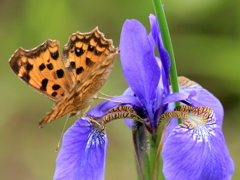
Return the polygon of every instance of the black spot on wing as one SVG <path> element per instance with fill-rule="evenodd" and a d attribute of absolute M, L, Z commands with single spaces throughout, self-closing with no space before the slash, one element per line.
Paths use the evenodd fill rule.
<path fill-rule="evenodd" d="M 29 82 L 30 78 L 31 77 L 27 74 L 25 72 L 21 78 L 26 82 Z"/>
<path fill-rule="evenodd" d="M 99 56 L 103 53 L 101 52 L 96 50 L 95 53 L 96 56 Z"/>
<path fill-rule="evenodd" d="M 60 69 L 56 71 L 57 77 L 59 78 L 63 78 L 64 76 L 64 71 L 61 69 Z"/>
<path fill-rule="evenodd" d="M 40 72 L 41 71 L 45 69 L 47 67 L 42 63 L 39 67 Z"/>
<path fill-rule="evenodd" d="M 46 91 L 46 88 L 48 83 L 48 79 L 43 79 L 41 83 L 43 85 L 39 88 L 43 91 Z"/>
<path fill-rule="evenodd" d="M 79 48 L 75 47 L 75 53 L 77 57 L 78 55 L 78 57 L 82 55 L 85 51 L 81 48 Z"/>
<path fill-rule="evenodd" d="M 90 52 L 94 51 L 94 46 L 90 45 L 88 47 L 88 51 L 92 51 Z"/>
<path fill-rule="evenodd" d="M 52 87 L 53 90 L 58 90 L 61 86 L 57 84 L 54 84 Z"/>
<path fill-rule="evenodd" d="M 80 67 L 76 69 L 76 73 L 77 75 L 81 74 L 84 70 L 83 67 Z"/>
<path fill-rule="evenodd" d="M 58 92 L 53 92 L 51 95 L 54 97 L 56 97 L 57 93 Z"/>
<path fill-rule="evenodd" d="M 84 49 L 80 50 L 80 48 L 78 48 L 74 47 L 78 41 L 79 42 L 89 45 L 90 45 L 88 48 L 89 51 L 92 51 L 93 47 L 95 51 L 96 47 L 92 46 L 90 44 L 90 40 L 91 40 L 95 41 L 98 47 L 103 48 L 109 48 L 110 43 L 102 37 L 103 36 L 98 33 L 100 32 L 98 32 L 94 31 L 96 32 L 86 33 L 86 36 L 83 35 L 79 36 L 81 37 L 77 36 L 78 32 L 75 36 L 73 41 L 71 38 L 67 45 L 64 49 L 63 52 L 64 56 L 68 57 L 68 53 L 70 52 L 73 53 L 72 50 L 73 48 L 76 55 L 79 54 L 80 54 L 79 57 L 82 54 L 79 52 L 76 53 L 76 51 L 81 51 Z M 95 52 L 98 55 L 99 50 L 97 53 Z M 81 52 L 83 53 L 85 52 Z"/>
<path fill-rule="evenodd" d="M 86 65 L 89 67 L 91 67 L 96 63 L 94 62 L 89 58 L 86 58 Z"/>
<path fill-rule="evenodd" d="M 31 71 L 33 69 L 33 65 L 28 62 L 27 63 L 26 68 L 27 72 Z"/>
<path fill-rule="evenodd" d="M 50 70 L 54 69 L 53 68 L 53 67 L 52 63 L 48 64 L 47 63 L 47 68 Z"/>
<path fill-rule="evenodd" d="M 52 52 L 54 53 L 50 52 L 51 57 L 55 60 L 57 60 L 59 56 L 59 52 L 57 50 L 56 52 Z"/>
<path fill-rule="evenodd" d="M 76 66 L 75 62 L 71 61 L 73 62 L 70 62 L 70 67 L 73 69 L 77 68 L 76 67 Z"/>

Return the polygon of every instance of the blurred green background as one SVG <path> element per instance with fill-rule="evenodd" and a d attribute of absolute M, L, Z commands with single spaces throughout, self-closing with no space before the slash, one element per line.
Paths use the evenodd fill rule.
<path fill-rule="evenodd" d="M 45 113 L 51 109 L 53 103 L 36 92 L 18 79 L 10 69 L 8 64 L 8 60 L 17 48 L 21 46 L 26 49 L 31 49 L 42 43 L 47 39 L 58 39 L 61 43 L 61 47 L 66 44 L 69 36 L 76 31 L 87 32 L 98 26 L 107 38 L 113 39 L 115 46 L 119 46 L 119 39 L 122 25 L 125 19 L 139 19 L 149 31 L 148 15 L 155 12 L 151 1 L 123 0 L 119 1 L 113 0 L 97 0 L 40 1 L 24 0 L 20 1 L 12 0 L 6 1 L 0 1 L 0 40 L 1 60 L 0 73 L 1 95 L 0 111 L 1 115 L 0 132 L 0 180 L 39 180 L 52 179 L 55 167 L 55 160 L 57 155 L 55 151 L 66 117 L 62 118 L 51 123 L 42 129 L 38 129 L 38 122 Z M 240 110 L 240 87 L 239 82 L 240 62 L 240 1 L 223 1 L 211 0 L 207 1 L 195 0 L 165 1 L 165 9 L 172 38 L 179 75 L 183 75 L 197 82 L 214 94 L 220 99 L 225 109 L 225 117 L 223 128 L 228 147 L 235 164 L 235 173 L 233 179 L 240 179 L 240 127 L 238 115 Z M 131 133 L 121 120 L 108 124 L 107 129 L 109 144 L 106 172 L 106 180 L 136 179 L 135 168 L 131 138 Z M 102 92 L 112 95 L 119 95 L 126 89 L 127 85 L 122 75 L 119 59 L 117 58 L 114 70 L 106 85 L 102 88 Z M 69 120 L 68 127 L 76 120 L 75 116 Z"/>

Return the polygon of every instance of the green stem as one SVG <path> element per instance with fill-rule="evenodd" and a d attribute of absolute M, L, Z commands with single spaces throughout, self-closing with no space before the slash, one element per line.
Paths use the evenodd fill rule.
<path fill-rule="evenodd" d="M 149 155 L 147 151 L 148 147 L 148 134 L 146 129 L 145 126 L 137 121 L 134 121 L 132 129 L 133 140 L 134 150 L 135 153 L 138 176 L 138 179 L 141 180 L 151 180 L 151 173 L 149 165 Z"/>
<path fill-rule="evenodd" d="M 150 146 L 150 157 L 149 159 L 150 163 L 149 163 L 151 174 L 151 178 L 152 180 L 156 180 L 153 176 L 152 178 L 153 174 L 152 173 L 154 172 L 154 168 L 156 168 L 154 163 L 156 158 L 157 150 L 158 146 L 157 135 L 151 135 L 149 136 Z"/>
<path fill-rule="evenodd" d="M 175 60 L 172 44 L 170 35 L 167 22 L 164 11 L 162 7 L 162 3 L 161 0 L 153 0 L 153 2 L 156 14 L 159 24 L 161 32 L 163 43 L 165 48 L 168 52 L 170 56 L 171 60 L 170 79 L 172 90 L 174 92 L 179 92 L 178 82 L 177 77 L 177 72 Z M 175 102 L 175 106 L 179 106 L 180 104 L 180 102 Z M 180 124 L 181 123 L 181 119 L 178 119 L 178 123 Z"/>

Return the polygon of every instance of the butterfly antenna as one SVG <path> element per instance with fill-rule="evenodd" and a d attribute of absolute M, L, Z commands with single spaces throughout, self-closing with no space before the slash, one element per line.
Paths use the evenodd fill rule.
<path fill-rule="evenodd" d="M 106 97 L 112 98 L 116 96 L 111 96 L 104 93 L 100 91 L 97 92 Z"/>
<path fill-rule="evenodd" d="M 55 150 L 55 152 L 59 152 L 58 151 L 60 148 L 61 142 L 63 138 L 64 133 L 66 128 L 67 123 L 69 119 L 69 118 L 68 116 L 63 127 L 63 129 L 59 140 L 57 146 Z"/>
<path fill-rule="evenodd" d="M 124 102 L 112 100 L 108 98 L 100 97 L 94 97 L 95 100 L 100 99 L 109 101 L 117 103 L 124 103 Z"/>

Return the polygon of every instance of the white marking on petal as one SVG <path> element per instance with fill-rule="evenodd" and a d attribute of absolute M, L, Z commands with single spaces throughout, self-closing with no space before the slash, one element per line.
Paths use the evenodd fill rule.
<path fill-rule="evenodd" d="M 97 127 L 92 126 L 92 128 L 91 132 L 88 137 L 88 141 L 87 143 L 86 150 L 92 147 L 92 146 L 96 147 L 99 146 L 99 145 L 104 143 L 106 138 L 106 134 L 105 131 L 102 131 Z"/>
<path fill-rule="evenodd" d="M 212 108 L 206 107 L 200 107 L 194 108 L 189 106 L 183 105 L 176 108 L 175 107 L 175 111 L 169 112 L 166 113 L 161 116 L 159 121 L 160 123 L 162 119 L 181 118 L 186 120 L 181 124 L 174 130 L 176 133 L 181 132 L 186 133 L 187 135 L 192 137 L 194 141 L 199 142 L 209 142 L 211 137 L 216 135 L 213 128 L 217 128 L 218 125 L 216 123 L 216 117 L 214 113 Z"/>

